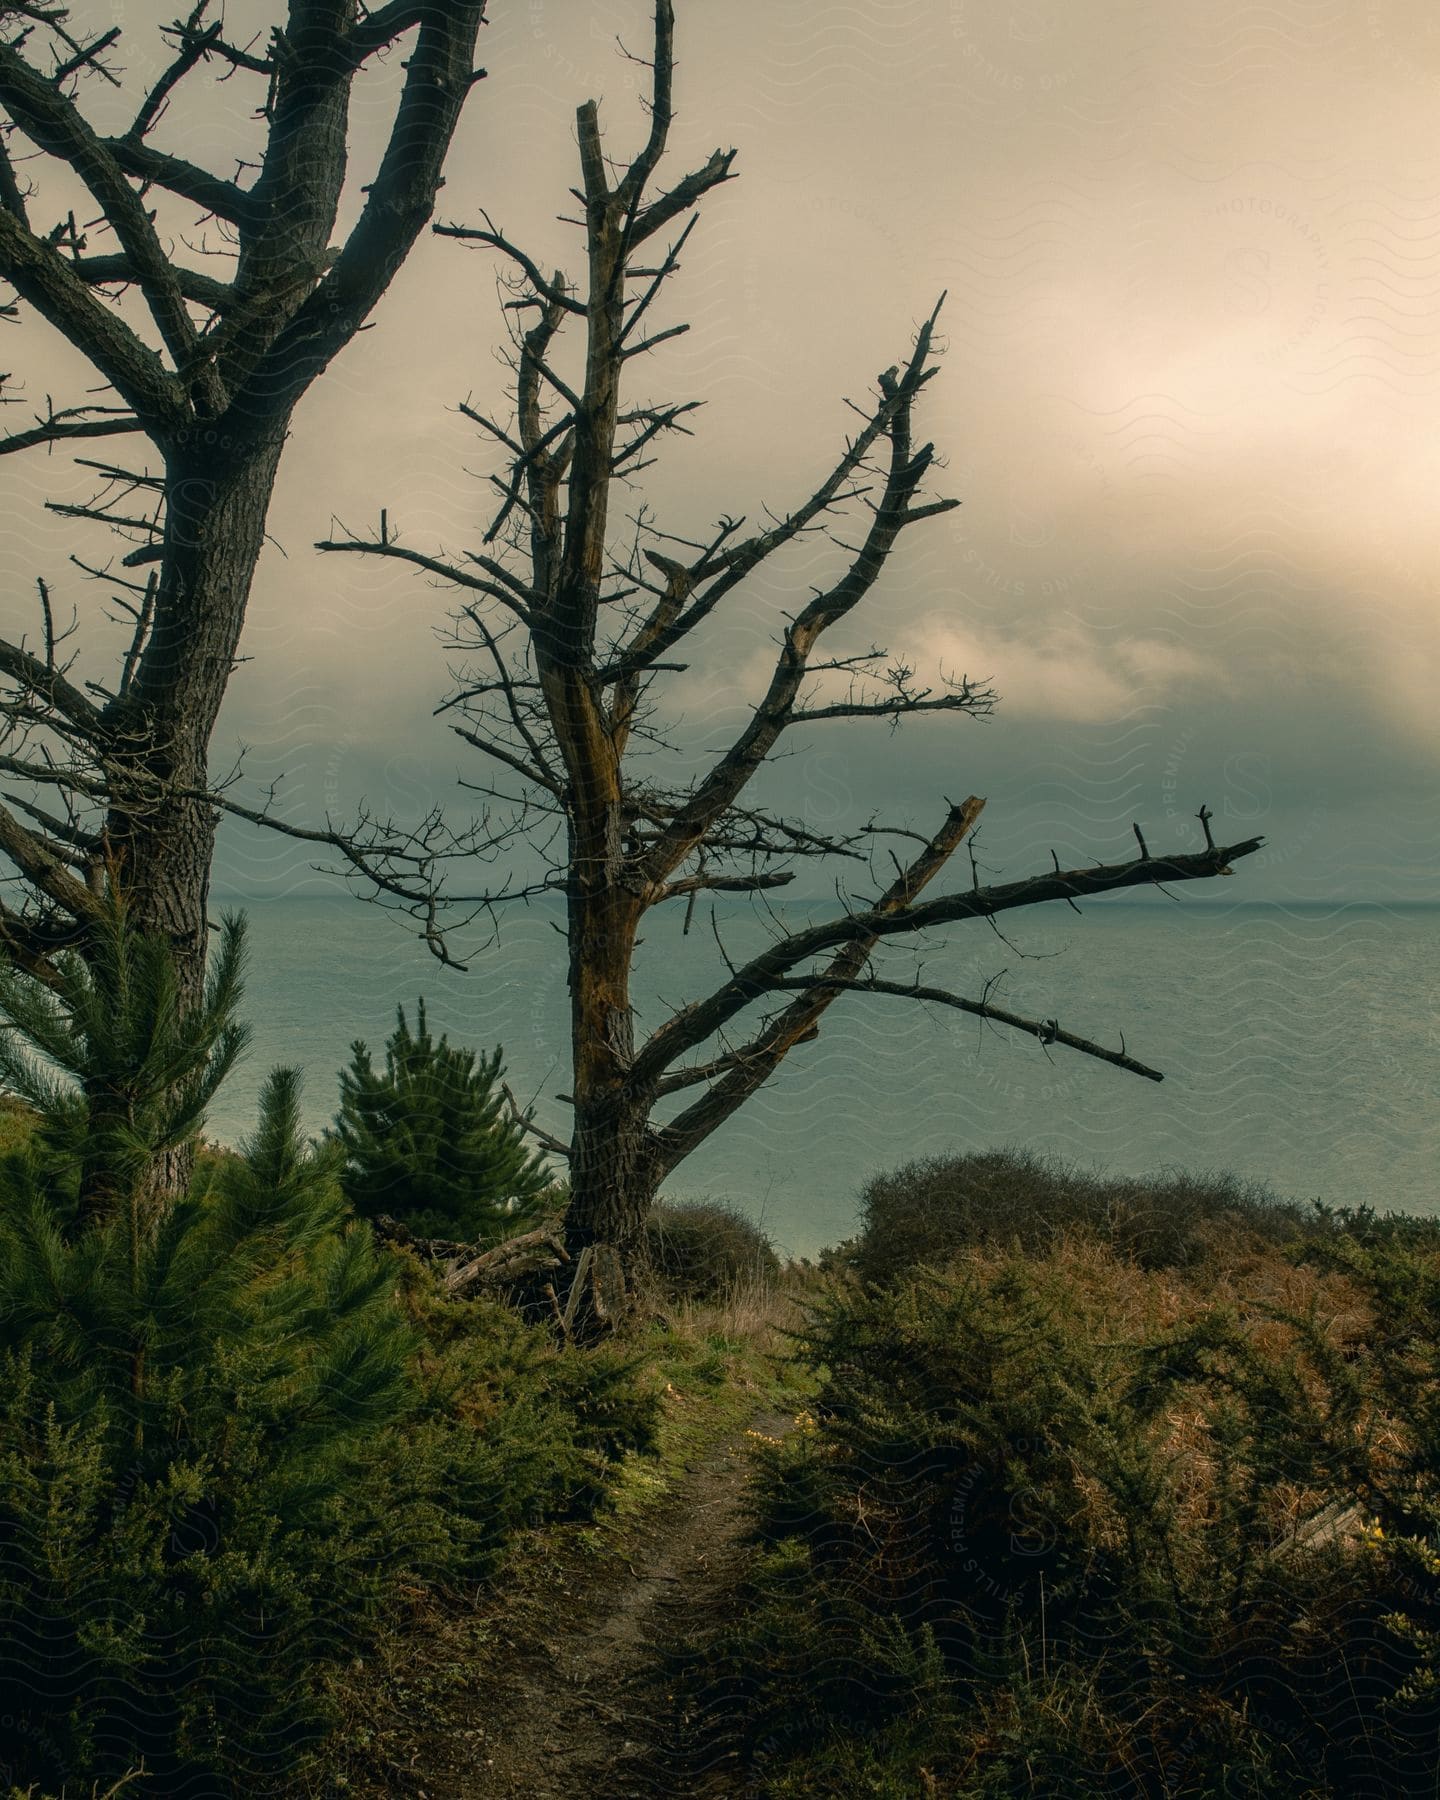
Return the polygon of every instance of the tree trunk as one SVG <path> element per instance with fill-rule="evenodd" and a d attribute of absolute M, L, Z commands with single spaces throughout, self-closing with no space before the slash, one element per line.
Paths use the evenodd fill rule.
<path fill-rule="evenodd" d="M 585 858 L 573 858 L 569 914 L 574 1119 L 570 1167 L 571 1196 L 564 1224 L 573 1280 L 583 1283 L 572 1329 L 586 1336 L 606 1322 L 594 1302 L 602 1265 L 582 1254 L 608 1245 L 606 1269 L 619 1268 L 626 1279 L 645 1263 L 645 1220 L 654 1197 L 657 1176 L 648 1121 L 650 1094 L 636 1094 L 628 1084 L 635 1043 L 628 987 L 636 930 L 642 909 L 635 896 L 611 880 L 587 881 Z M 618 845 L 604 859 L 613 865 L 619 862 Z"/>
<path fill-rule="evenodd" d="M 611 1245 L 622 1283 L 643 1256 L 645 1218 L 656 1181 L 649 1165 L 648 1102 L 629 1087 L 635 1035 L 628 987 L 636 934 L 644 906 L 628 875 L 622 816 L 622 786 L 618 740 L 593 674 L 619 398 L 619 336 L 623 322 L 622 203 L 606 186 L 594 107 L 580 108 L 579 125 L 586 188 L 590 271 L 584 404 L 577 419 L 556 600 L 536 630 L 536 654 L 542 689 L 569 773 L 569 935 L 574 1107 L 566 1243 L 574 1262 L 573 1282 L 593 1285 L 572 1311 L 582 1332 L 595 1326 L 593 1259 L 581 1262 L 585 1250 Z"/>
<path fill-rule="evenodd" d="M 572 1257 L 587 1246 L 600 1243 L 614 1245 L 628 1270 L 644 1261 L 645 1221 L 656 1194 L 657 1176 L 644 1105 L 614 1093 L 576 1107 L 571 1166 L 571 1196 L 566 1218 L 566 1246 Z"/>
<path fill-rule="evenodd" d="M 120 875 L 140 928 L 166 936 L 175 951 L 184 1000 L 195 1000 L 203 982 L 210 863 L 217 819 L 214 808 L 194 795 L 207 789 L 209 743 L 234 663 L 253 576 L 264 540 L 265 520 L 284 437 L 279 433 L 238 457 L 185 454 L 183 446 L 167 471 L 167 512 L 164 566 L 152 631 L 117 725 L 135 744 L 136 791 L 117 794 L 106 822 L 110 844 L 121 860 Z M 157 787 L 168 791 L 157 801 L 149 797 Z"/>
<path fill-rule="evenodd" d="M 153 627 L 129 692 L 114 714 L 120 760 L 135 776 L 115 783 L 105 833 L 135 928 L 165 938 L 173 953 L 182 1009 L 199 1005 L 203 992 L 208 935 L 208 897 L 217 813 L 201 796 L 209 786 L 209 744 L 235 659 L 284 438 L 280 431 L 238 456 L 181 446 L 168 467 L 165 553 Z M 184 1191 L 194 1162 L 191 1151 L 169 1152 L 155 1176 L 152 1195 L 156 1203 Z M 113 1110 L 113 1098 L 98 1094 L 90 1100 L 94 1114 Z"/>
<path fill-rule="evenodd" d="M 115 1131 L 129 1123 L 129 1110 L 124 1104 L 125 1097 L 112 1086 L 97 1080 L 90 1080 L 85 1085 L 88 1126 L 79 1168 L 77 1224 L 81 1226 L 105 1219 L 126 1203 L 128 1196 L 123 1192 L 112 1153 Z"/>

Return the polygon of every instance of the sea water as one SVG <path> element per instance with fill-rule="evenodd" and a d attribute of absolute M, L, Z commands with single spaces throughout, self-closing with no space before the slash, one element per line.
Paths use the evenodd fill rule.
<path fill-rule="evenodd" d="M 756 1216 L 791 1254 L 810 1254 L 850 1233 L 866 1178 L 915 1157 L 1014 1144 L 1116 1172 L 1229 1170 L 1295 1198 L 1428 1212 L 1440 1210 L 1440 981 L 1440 907 L 1311 907 L 1184 900 L 1158 903 L 1088 902 L 1082 917 L 1054 907 L 979 922 L 883 954 L 879 972 L 978 998 L 989 981 L 994 1002 L 1118 1049 L 1165 1073 L 1161 1084 L 947 1009 L 878 995 L 845 995 L 826 1014 L 818 1041 L 797 1047 L 774 1079 L 673 1174 L 675 1195 L 722 1197 Z M 357 1037 L 379 1058 L 398 1006 L 425 996 L 433 1030 L 480 1049 L 503 1045 L 510 1086 L 556 1136 L 568 1135 L 566 954 L 558 903 L 513 911 L 463 974 L 444 968 L 395 918 L 340 896 L 215 902 L 246 911 L 252 952 L 245 1007 L 253 1048 L 210 1112 L 209 1135 L 234 1143 L 249 1129 L 262 1076 L 279 1062 L 304 1070 L 306 1125 L 317 1132 L 334 1116 L 339 1071 Z M 761 907 L 735 900 L 697 913 L 687 936 L 678 905 L 646 919 L 636 970 L 637 1038 L 726 976 L 725 963 L 753 954 L 775 933 L 832 915 L 835 902 Z"/>

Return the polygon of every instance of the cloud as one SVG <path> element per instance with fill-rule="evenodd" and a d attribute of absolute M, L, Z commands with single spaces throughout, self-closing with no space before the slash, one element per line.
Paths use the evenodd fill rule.
<path fill-rule="evenodd" d="M 1006 713 L 1018 720 L 1089 723 L 1120 719 L 1138 708 L 1167 700 L 1185 685 L 1200 682 L 1213 686 L 1223 684 L 1224 671 L 1210 659 L 1184 644 L 1140 636 L 1123 639 L 1108 647 L 1073 623 L 1038 628 L 1033 635 L 969 632 L 933 615 L 919 621 L 916 636 L 929 658 L 944 670 L 990 677 L 1000 694 Z"/>
<path fill-rule="evenodd" d="M 964 506 L 914 534 L 840 648 L 885 644 L 926 678 L 937 665 L 993 679 L 1004 700 L 994 727 L 963 742 L 991 782 L 1122 765 L 1157 806 L 1167 754 L 1188 733 L 1186 781 L 1218 795 L 1232 755 L 1269 756 L 1272 789 L 1301 821 L 1310 795 L 1370 796 L 1379 863 L 1408 856 L 1414 812 L 1389 797 L 1433 791 L 1440 763 L 1434 498 L 1440 478 L 1434 411 L 1440 392 L 1440 145 L 1433 126 L 1436 32 L 1419 0 L 1371 0 L 1364 8 L 1164 9 L 1139 0 L 995 8 L 970 0 L 830 8 L 737 1 L 680 9 L 675 172 L 734 142 L 740 179 L 709 199 L 662 320 L 693 328 L 632 367 L 636 393 L 706 400 L 694 428 L 644 480 L 666 528 L 697 538 L 718 515 L 793 505 L 828 472 L 858 400 L 943 289 L 946 354 L 919 421 L 948 463 L 936 483 Z M 333 512 L 360 531 L 385 507 L 414 548 L 463 551 L 485 528 L 488 461 L 455 401 L 504 412 L 503 324 L 489 258 L 425 237 L 377 316 L 300 407 L 269 526 L 276 541 L 253 592 L 245 654 L 216 742 L 251 739 L 259 769 L 310 770 L 317 789 L 413 754 L 449 792 L 458 755 L 430 711 L 448 688 L 444 654 L 432 635 L 448 604 L 424 579 L 312 553 Z M 615 55 L 614 36 L 643 43 L 645 0 L 611 0 L 590 10 L 531 0 L 495 9 L 478 86 L 440 200 L 445 218 L 491 215 L 546 262 L 582 272 L 570 208 L 576 103 L 597 94 L 616 155 L 644 133 L 633 68 Z M 769 678 L 778 623 L 820 575 L 816 566 L 733 595 L 661 702 L 694 735 L 696 767 Z M 42 506 L 88 488 L 57 459 L 10 459 L 4 567 L 17 636 L 38 573 L 94 614 L 96 597 L 65 560 L 98 549 Z M 880 758 L 841 728 L 818 754 L 848 758 L 855 796 L 904 804 L 935 785 L 922 764 L 955 741 L 917 725 Z M 9 355 L 36 398 L 76 387 L 72 364 L 27 320 Z M 222 112 L 240 90 L 220 86 L 191 153 L 228 153 L 254 136 L 254 121 Z M 393 97 L 395 70 L 379 74 L 359 105 L 358 185 Z M 124 23 L 138 69 L 172 7 L 128 0 Z M 778 794 L 808 792 L 801 758 L 775 771 Z M 246 29 L 274 13 L 262 0 L 235 0 Z M 1096 821 L 1121 808 L 1071 783 Z M 616 494 L 617 532 L 642 495 Z M 1036 800 L 1036 833 L 1064 810 Z M 1306 854 L 1341 856 L 1325 832 Z"/>

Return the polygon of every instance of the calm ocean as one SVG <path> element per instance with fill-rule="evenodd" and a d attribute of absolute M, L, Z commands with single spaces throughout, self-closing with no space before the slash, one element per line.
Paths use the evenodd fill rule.
<path fill-rule="evenodd" d="M 801 1047 L 766 1090 L 676 1173 L 675 1194 L 723 1196 L 755 1215 L 792 1254 L 810 1254 L 851 1231 L 858 1191 L 869 1175 L 919 1155 L 1014 1144 L 1131 1174 L 1166 1166 L 1235 1172 L 1295 1197 L 1433 1212 L 1440 1206 L 1440 995 L 1437 991 L 1440 908 L 1347 906 L 1333 910 L 1185 901 L 1158 905 L 1089 904 L 1082 919 L 1055 909 L 1004 919 L 1007 943 L 978 921 L 923 955 L 924 980 L 974 996 L 1000 970 L 999 1003 L 1117 1046 L 1167 1073 L 1159 1085 L 1062 1049 L 1047 1055 L 1032 1038 L 1000 1033 L 964 1016 L 873 995 L 836 1003 L 816 1044 Z M 308 1125 L 318 1131 L 334 1111 L 337 1073 L 357 1036 L 379 1052 L 399 1004 L 424 993 L 434 1027 L 475 1046 L 503 1044 L 512 1087 L 564 1136 L 566 989 L 558 910 L 536 907 L 508 919 L 499 945 L 475 957 L 466 975 L 443 969 L 391 919 L 351 899 L 236 900 L 250 920 L 251 964 L 246 1006 L 253 1048 L 211 1113 L 209 1133 L 232 1143 L 248 1130 L 261 1078 L 278 1061 L 304 1068 Z M 687 939 L 678 910 L 650 919 L 637 989 L 643 1026 L 724 973 L 708 921 L 698 915 Z M 720 935 L 731 957 L 758 947 L 766 926 L 744 903 L 719 912 Z M 793 904 L 775 910 L 787 928 L 834 908 Z M 887 974 L 912 976 L 915 958 L 891 954 Z"/>

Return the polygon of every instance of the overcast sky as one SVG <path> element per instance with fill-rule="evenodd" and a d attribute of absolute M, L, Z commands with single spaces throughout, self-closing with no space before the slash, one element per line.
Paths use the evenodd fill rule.
<path fill-rule="evenodd" d="M 840 649 L 885 645 L 917 667 L 991 678 L 1003 701 L 990 723 L 940 718 L 900 729 L 818 725 L 780 772 L 776 789 L 819 826 L 881 806 L 932 827 L 947 795 L 987 794 L 985 855 L 1012 877 L 1048 861 L 1118 858 L 1137 819 L 1153 848 L 1197 844 L 1193 813 L 1207 801 L 1231 837 L 1265 832 L 1273 847 L 1236 871 L 1236 898 L 1437 898 L 1437 480 L 1440 476 L 1440 28 L 1424 0 L 1281 0 L 1180 7 L 1143 0 L 726 0 L 676 0 L 678 60 L 671 178 L 733 144 L 740 178 L 709 197 L 664 320 L 693 327 L 635 370 L 635 396 L 705 399 L 695 437 L 670 452 L 648 491 L 670 530 L 698 536 L 717 516 L 795 504 L 822 478 L 876 373 L 906 355 L 914 325 L 944 289 L 944 363 L 921 416 L 961 510 L 920 527 Z M 460 550 L 479 539 L 488 459 L 454 402 L 501 400 L 493 259 L 427 237 L 365 332 L 302 404 L 285 464 L 239 671 L 215 743 L 217 766 L 244 740 L 257 782 L 282 774 L 296 819 L 359 796 L 403 810 L 476 771 L 430 711 L 447 690 L 445 658 L 432 636 L 446 601 L 413 572 L 313 552 L 335 515 L 359 531 L 385 506 L 413 548 Z M 453 155 L 440 216 L 473 222 L 482 208 L 544 263 L 581 274 L 578 232 L 556 220 L 577 177 L 573 112 L 593 96 L 616 155 L 639 143 L 638 71 L 615 46 L 647 47 L 642 0 L 492 0 L 479 85 Z M 738 591 L 668 700 L 703 757 L 759 690 L 779 619 L 806 595 L 804 567 L 793 590 Z M 3 549 L 11 609 L 38 572 L 92 605 L 63 569 L 69 531 L 34 505 L 75 485 L 58 458 L 0 470 L 17 507 Z M 222 167 L 253 144 L 252 94 L 231 82 L 155 137 Z M 280 845 L 233 834 L 222 855 L 223 886 L 293 892 L 302 879 Z M 76 18 L 121 23 L 136 79 L 160 58 L 152 27 L 175 0 L 79 0 Z M 358 98 L 356 182 L 383 131 L 394 78 L 379 75 Z M 2 347 L 38 394 L 61 369 L 28 323 Z M 235 31 L 276 11 L 256 0 L 228 8 Z"/>

